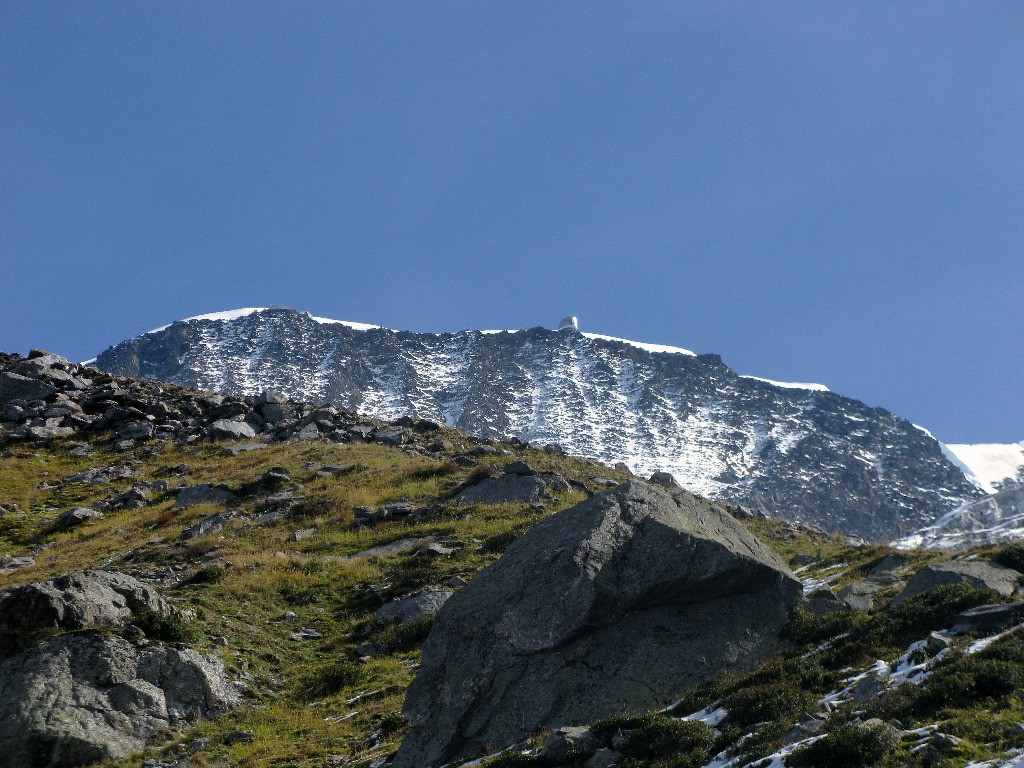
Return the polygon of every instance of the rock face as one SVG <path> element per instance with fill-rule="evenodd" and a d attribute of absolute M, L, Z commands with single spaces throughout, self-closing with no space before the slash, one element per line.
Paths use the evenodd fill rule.
<path fill-rule="evenodd" d="M 1024 539 L 1024 485 L 1004 488 L 980 500 L 968 502 L 948 513 L 935 522 L 895 542 L 895 546 L 909 548 L 916 547 L 957 550 Z"/>
<path fill-rule="evenodd" d="M 172 612 L 169 604 L 153 589 L 133 578 L 121 573 L 98 571 L 83 571 L 64 575 L 51 580 L 37 582 L 10 589 L 0 595 L 0 653 L 10 653 L 20 649 L 34 632 L 46 629 L 68 631 L 118 625 L 135 614 L 151 611 L 166 614 Z"/>
<path fill-rule="evenodd" d="M 994 590 L 1004 597 L 1012 595 L 1017 587 L 1022 574 L 1015 570 L 992 562 L 973 560 L 975 561 L 949 561 L 926 566 L 911 578 L 902 592 L 894 599 L 893 604 L 899 604 L 912 596 L 936 587 L 948 584 L 967 583 L 979 588 L 988 588 Z"/>
<path fill-rule="evenodd" d="M 68 635 L 47 641 L 0 662 L 0 754 L 4 765 L 43 768 L 67 768 L 124 756 L 143 748 L 147 738 L 164 729 L 188 724 L 213 715 L 238 700 L 238 691 L 226 681 L 220 661 L 192 650 L 158 646 L 139 648 L 120 638 L 95 635 Z"/>
<path fill-rule="evenodd" d="M 268 387 L 299 401 L 328 402 L 365 414 L 391 420 L 408 415 L 423 417 L 482 437 L 516 438 L 540 445 L 557 443 L 571 453 L 609 463 L 624 462 L 639 475 L 670 471 L 684 487 L 701 495 L 766 511 L 774 516 L 876 540 L 892 540 L 928 524 L 961 503 L 984 495 L 945 455 L 931 435 L 891 413 L 815 387 L 785 386 L 736 374 L 716 355 L 649 347 L 593 335 L 539 328 L 503 333 L 468 331 L 452 334 L 413 333 L 324 321 L 287 308 L 273 308 L 222 319 L 193 318 L 118 344 L 99 355 L 95 365 L 102 370 L 237 395 L 256 395 Z M 329 434 L 318 424 L 306 423 L 293 436 L 300 438 Z M 281 405 L 263 405 L 264 418 Z"/>
<path fill-rule="evenodd" d="M 424 648 L 421 672 L 410 687 L 403 711 L 413 724 L 395 759 L 394 768 L 433 766 L 501 748 L 543 729 L 582 724 L 616 712 L 646 710 L 662 704 L 690 685 L 726 668 L 748 668 L 780 649 L 779 631 L 800 596 L 800 586 L 776 555 L 760 543 L 718 505 L 681 491 L 674 495 L 640 481 L 632 481 L 549 517 L 509 546 L 502 557 L 444 603 Z"/>

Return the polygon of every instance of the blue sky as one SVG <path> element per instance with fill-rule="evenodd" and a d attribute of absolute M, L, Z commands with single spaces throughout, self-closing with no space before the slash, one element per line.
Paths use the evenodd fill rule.
<path fill-rule="evenodd" d="M 574 313 L 585 330 L 717 353 L 741 373 L 823 384 L 921 423 L 948 443 L 1024 440 L 1024 353 L 1024 140 L 1024 7 L 1016 3 L 355 3 L 42 3 L 5 1 L 0 12 L 0 349 L 23 352 L 39 346 L 82 360 L 125 338 L 185 316 L 236 307 L 284 304 L 325 316 L 422 331 L 549 326 Z"/>

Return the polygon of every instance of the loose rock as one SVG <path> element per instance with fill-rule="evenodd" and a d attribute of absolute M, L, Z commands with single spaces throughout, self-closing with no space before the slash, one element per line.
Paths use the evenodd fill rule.
<path fill-rule="evenodd" d="M 379 609 L 375 615 L 377 621 L 384 624 L 396 623 L 401 624 L 407 624 L 436 614 L 444 604 L 454 593 L 449 590 L 429 590 L 419 594 L 397 599 Z"/>

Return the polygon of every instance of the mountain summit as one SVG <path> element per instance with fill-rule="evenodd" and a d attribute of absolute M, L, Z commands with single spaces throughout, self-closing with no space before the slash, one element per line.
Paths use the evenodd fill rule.
<path fill-rule="evenodd" d="M 685 487 L 702 495 L 763 510 L 770 515 L 876 540 L 891 540 L 930 523 L 962 503 L 984 495 L 926 431 L 889 412 L 831 392 L 821 385 L 784 383 L 736 374 L 717 355 L 587 333 L 545 329 L 416 333 L 318 317 L 281 306 L 220 312 L 179 321 L 110 347 L 95 359 L 96 368 L 229 394 L 255 394 L 269 387 L 301 400 L 327 401 L 364 414 L 390 419 L 415 414 L 486 438 L 515 437 L 534 444 L 557 444 L 569 452 L 609 463 L 623 462 L 636 473 L 669 472 Z"/>

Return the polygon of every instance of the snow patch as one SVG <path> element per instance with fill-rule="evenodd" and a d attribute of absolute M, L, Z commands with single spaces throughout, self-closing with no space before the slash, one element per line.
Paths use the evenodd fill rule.
<path fill-rule="evenodd" d="M 245 308 L 209 313 L 188 317 L 176 322 L 187 322 L 197 320 L 209 320 L 214 321 L 221 320 L 228 321 L 263 311 L 269 308 L 263 307 L 256 308 Z M 146 335 L 160 332 L 170 327 L 171 323 L 151 330 L 141 335 Z"/>
<path fill-rule="evenodd" d="M 370 324 L 326 318 L 311 315 L 307 312 L 306 314 L 314 321 L 320 324 L 327 324 L 342 325 L 360 331 L 379 329 L 383 328 L 382 326 Z"/>
<path fill-rule="evenodd" d="M 639 348 L 652 353 L 660 353 L 679 354 L 696 357 L 696 353 L 687 349 L 671 346 L 657 344 L 638 342 L 630 340 L 606 335 L 585 332 L 580 335 L 588 338 L 622 343 Z"/>
<path fill-rule="evenodd" d="M 208 320 L 213 321 L 229 321 L 268 310 L 268 307 L 250 307 L 202 314 L 188 317 L 176 322 L 184 322 Z M 383 328 L 382 326 L 364 323 L 314 316 L 309 313 L 304 312 L 310 319 L 320 324 L 333 324 L 342 325 L 357 330 L 370 330 Z M 146 335 L 160 332 L 169 328 L 171 323 L 151 330 L 141 335 Z"/>
<path fill-rule="evenodd" d="M 1003 482 L 1017 480 L 1024 468 L 1024 441 L 1018 443 L 1006 444 L 939 444 L 945 456 L 962 470 L 969 480 L 988 493 L 993 493 L 997 490 L 996 485 Z"/>
<path fill-rule="evenodd" d="M 814 383 L 786 382 L 778 381 L 751 375 L 740 375 L 740 378 L 754 380 L 773 385 L 778 387 L 790 389 L 800 389 L 823 392 L 830 392 L 829 388 L 822 384 Z"/>

